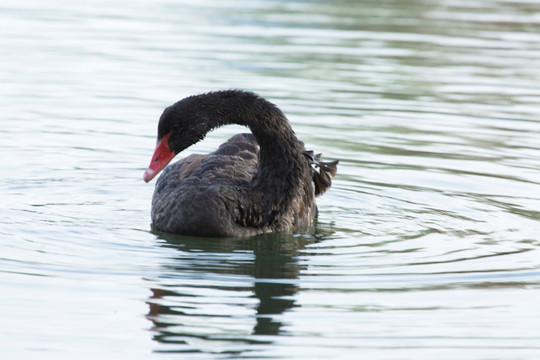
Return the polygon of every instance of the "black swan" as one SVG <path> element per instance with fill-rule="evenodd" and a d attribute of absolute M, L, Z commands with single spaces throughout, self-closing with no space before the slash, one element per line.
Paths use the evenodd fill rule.
<path fill-rule="evenodd" d="M 164 110 L 158 123 L 157 145 L 150 164 L 143 177 L 146 183 L 165 169 L 157 181 L 153 195 L 151 216 L 154 229 L 163 232 L 210 237 L 240 237 L 279 231 L 299 231 L 310 226 L 317 212 L 315 196 L 324 193 L 331 185 L 331 176 L 335 175 L 338 161 L 323 163 L 320 156 L 305 150 L 302 142 L 297 139 L 285 115 L 273 104 L 251 92 L 226 90 L 187 97 Z M 167 164 L 180 152 L 203 139 L 208 132 L 215 128 L 227 124 L 237 124 L 249 127 L 252 134 L 236 134 L 214 152 L 207 155 L 193 154 L 165 168 Z"/>

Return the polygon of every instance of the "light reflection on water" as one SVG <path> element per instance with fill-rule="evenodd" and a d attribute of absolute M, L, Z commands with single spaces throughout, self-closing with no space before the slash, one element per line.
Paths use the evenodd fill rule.
<path fill-rule="evenodd" d="M 537 359 L 540 354 L 537 300 L 539 293 L 539 108 L 540 10 L 534 1 L 384 1 L 380 2 L 258 1 L 221 2 L 213 1 L 93 1 L 78 4 L 24 0 L 2 7 L 0 74 L 3 113 L 0 134 L 3 155 L 0 216 L 2 352 L 9 358 L 94 358 L 105 354 L 119 358 L 177 357 L 188 358 L 358 358 L 359 353 L 374 359 Z M 248 239 L 205 240 L 150 232 L 149 216 L 152 187 L 140 179 L 154 146 L 157 120 L 162 108 L 187 95 L 224 87 L 254 90 L 279 105 L 289 117 L 299 138 L 329 159 L 341 159 L 333 189 L 319 200 L 320 216 L 314 235 L 266 235 Z M 227 137 L 244 129 L 232 127 L 218 130 L 186 153 L 212 151 Z"/>

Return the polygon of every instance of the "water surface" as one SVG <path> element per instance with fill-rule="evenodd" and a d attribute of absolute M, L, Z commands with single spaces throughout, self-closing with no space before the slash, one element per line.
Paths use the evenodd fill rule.
<path fill-rule="evenodd" d="M 92 1 L 83 3 L 23 0 L 0 6 L 0 64 L 2 171 L 0 219 L 1 333 L 2 355 L 11 359 L 180 358 L 184 359 L 269 358 L 298 359 L 427 359 L 538 359 L 540 355 L 540 247 L 540 146 L 540 67 L 540 8 L 535 1 L 309 1 Z M 341 159 L 333 188 L 319 200 L 320 214 L 314 234 L 269 234 L 247 239 L 204 239 L 150 232 L 150 202 L 154 184 L 145 184 L 141 177 L 154 148 L 157 120 L 163 108 L 186 95 L 230 87 L 255 91 L 279 105 L 288 116 L 299 138 L 328 159 Z M 214 132 L 185 153 L 209 152 L 242 127 L 227 127 Z"/>

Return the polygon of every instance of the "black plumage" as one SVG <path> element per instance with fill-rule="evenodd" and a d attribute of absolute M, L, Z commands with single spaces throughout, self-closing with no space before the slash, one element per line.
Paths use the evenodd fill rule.
<path fill-rule="evenodd" d="M 202 139 L 211 129 L 228 124 L 237 124 L 249 127 L 252 134 L 237 134 L 209 155 L 194 154 L 167 167 L 157 181 L 152 201 L 152 222 L 156 230 L 187 235 L 239 237 L 278 231 L 298 231 L 311 225 L 317 211 L 315 197 L 328 189 L 336 172 L 337 161 L 325 163 L 321 160 L 321 156 L 305 150 L 302 142 L 297 139 L 285 115 L 273 104 L 250 92 L 228 90 L 187 97 L 164 110 L 158 125 L 158 143 L 165 138 L 173 156 Z"/>

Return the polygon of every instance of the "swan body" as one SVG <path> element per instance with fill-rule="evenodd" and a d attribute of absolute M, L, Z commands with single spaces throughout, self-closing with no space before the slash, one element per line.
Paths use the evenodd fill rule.
<path fill-rule="evenodd" d="M 323 193 L 331 184 L 331 176 L 335 176 L 337 161 L 325 163 L 304 148 L 303 143 L 297 139 L 286 117 L 275 105 L 250 92 L 231 90 L 212 92 L 186 98 L 165 109 L 158 124 L 157 146 L 150 164 L 144 175 L 144 180 L 148 182 L 164 169 L 156 184 L 152 202 L 151 218 L 155 230 L 180 234 L 211 237 L 240 237 L 279 231 L 299 231 L 310 226 L 317 213 L 315 196 Z M 202 139 L 211 129 L 228 124 L 237 124 L 249 127 L 251 134 L 239 134 L 232 137 L 214 152 L 207 155 L 193 154 L 167 167 L 175 155 Z"/>

